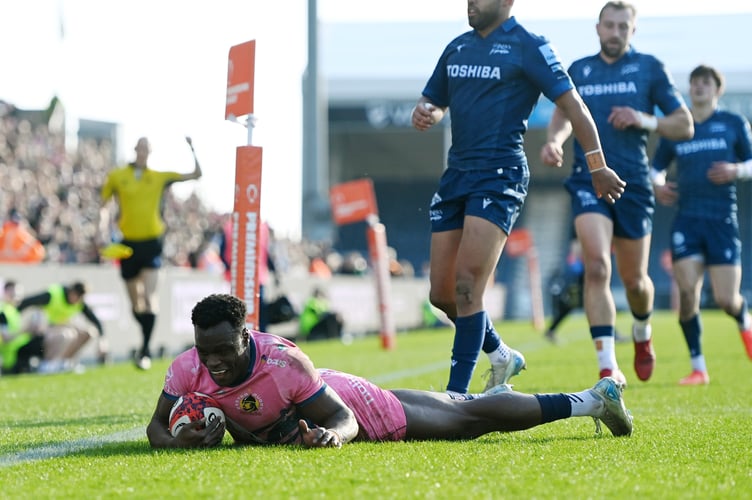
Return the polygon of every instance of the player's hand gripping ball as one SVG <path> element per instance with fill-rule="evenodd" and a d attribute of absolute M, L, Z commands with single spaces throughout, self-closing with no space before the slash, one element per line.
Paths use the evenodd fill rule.
<path fill-rule="evenodd" d="M 225 423 L 225 416 L 218 403 L 215 399 L 208 395 L 198 392 L 192 392 L 184 395 L 176 401 L 171 410 L 169 418 L 169 430 L 173 437 L 177 436 L 181 429 L 187 424 L 205 418 L 207 424 L 219 419 Z"/>

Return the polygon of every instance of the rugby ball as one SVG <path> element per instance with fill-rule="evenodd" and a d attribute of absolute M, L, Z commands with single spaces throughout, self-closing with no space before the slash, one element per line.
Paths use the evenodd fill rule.
<path fill-rule="evenodd" d="M 191 422 L 197 421 L 205 418 L 207 423 L 212 422 L 218 419 L 225 422 L 225 416 L 218 402 L 210 396 L 199 392 L 191 392 L 182 396 L 176 401 L 171 410 L 169 418 L 169 432 L 175 437 L 185 425 Z"/>

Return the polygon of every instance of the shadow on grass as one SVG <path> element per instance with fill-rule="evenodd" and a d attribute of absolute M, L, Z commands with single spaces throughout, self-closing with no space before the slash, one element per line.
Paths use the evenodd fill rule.
<path fill-rule="evenodd" d="M 531 444 L 546 444 L 562 442 L 590 442 L 594 440 L 607 439 L 614 439 L 618 440 L 630 438 L 626 437 L 615 437 L 604 427 L 602 434 L 597 434 L 594 432 L 590 434 L 586 433 L 579 435 L 571 435 L 541 436 L 526 434 L 516 432 L 490 434 L 467 442 L 475 442 L 481 445 L 488 445 L 497 446 L 501 444 L 506 445 L 515 445 L 520 443 Z"/>
<path fill-rule="evenodd" d="M 156 449 L 152 448 L 147 439 L 136 441 L 132 441 L 108 445 L 100 448 L 92 449 L 84 449 L 68 455 L 74 456 L 94 458 L 99 457 L 106 458 L 108 457 L 146 455 L 176 455 L 199 454 L 205 455 L 206 453 L 227 451 L 233 447 L 228 445 L 223 445 L 207 448 L 182 448 Z"/>
<path fill-rule="evenodd" d="M 145 430 L 141 427 L 118 432 L 105 436 L 97 436 L 70 441 L 50 441 L 22 450 L 4 450 L 0 456 L 0 469 L 31 462 L 66 457 L 84 457 L 92 459 L 129 456 L 133 457 L 153 455 L 182 455 L 198 453 L 204 455 L 208 452 L 221 453 L 231 449 L 246 448 L 227 443 L 211 448 L 171 449 L 152 449 L 145 437 Z M 413 444 L 418 446 L 429 442 L 438 443 L 471 443 L 477 452 L 479 447 L 485 448 L 516 444 L 523 442 L 529 445 L 545 445 L 566 442 L 591 442 L 596 439 L 617 439 L 606 433 L 599 435 L 584 434 L 577 436 L 570 435 L 554 436 L 521 436 L 513 433 L 499 436 L 485 436 L 478 439 L 453 441 L 448 440 L 410 441 L 403 443 L 409 446 Z M 296 454 L 306 448 L 296 446 L 281 446 L 270 448 L 287 449 Z M 354 447 L 368 447 L 380 444 L 373 442 L 363 442 L 347 445 Z"/>

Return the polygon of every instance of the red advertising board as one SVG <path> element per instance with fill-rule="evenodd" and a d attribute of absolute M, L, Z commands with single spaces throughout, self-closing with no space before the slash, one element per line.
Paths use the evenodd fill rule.
<path fill-rule="evenodd" d="M 343 183 L 331 187 L 330 192 L 330 201 L 332 208 L 333 219 L 337 225 L 340 225 L 367 220 L 371 216 L 378 215 L 378 211 L 374 191 L 373 184 L 370 179 L 361 179 Z"/>
<path fill-rule="evenodd" d="M 232 47 L 229 52 L 225 119 L 237 118 L 254 113 L 254 87 L 255 65 L 255 39 Z"/>

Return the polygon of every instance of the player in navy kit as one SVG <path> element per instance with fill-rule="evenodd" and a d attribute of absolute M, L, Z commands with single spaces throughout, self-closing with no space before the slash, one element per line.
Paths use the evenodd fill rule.
<path fill-rule="evenodd" d="M 599 151 L 592 156 L 592 183 L 597 193 L 612 204 L 623 193 L 624 183 L 606 164 L 593 120 L 574 88 L 553 47 L 545 38 L 529 33 L 509 14 L 514 0 L 467 0 L 467 16 L 472 30 L 457 37 L 445 48 L 412 114 L 412 123 L 417 130 L 424 131 L 440 121 L 447 109 L 451 110 L 452 145 L 448 153 L 447 165 L 430 205 L 432 229 L 430 264 L 430 301 L 453 321 L 456 327 L 447 393 L 466 393 L 481 349 L 489 355 L 491 368 L 486 390 L 505 383 L 525 366 L 524 356 L 503 343 L 484 310 L 483 294 L 527 194 L 529 171 L 523 147 L 523 137 L 529 116 L 541 93 L 557 103 L 571 121 L 577 136 L 589 151 Z"/>
<path fill-rule="evenodd" d="M 639 379 L 644 381 L 650 379 L 655 363 L 650 321 L 653 308 L 654 286 L 648 274 L 648 262 L 655 200 L 651 187 L 646 149 L 649 132 L 654 131 L 669 139 L 684 140 L 692 137 L 693 129 L 690 113 L 664 65 L 653 56 L 636 51 L 630 44 L 635 28 L 636 11 L 633 5 L 619 1 L 604 4 L 596 27 L 602 49 L 598 54 L 577 60 L 569 67 L 569 74 L 595 120 L 608 163 L 628 185 L 618 204 L 611 205 L 598 200 L 590 185 L 590 176 L 584 166 L 588 164 L 591 147 L 578 140 L 574 142 L 574 168 L 564 184 L 571 196 L 577 236 L 582 246 L 585 268 L 584 305 L 598 359 L 600 376 L 610 376 L 626 382 L 615 358 L 614 339 L 616 310 L 611 289 L 611 253 L 612 249 L 633 318 L 632 332 L 635 349 L 634 367 Z M 556 109 L 549 124 L 546 144 L 541 149 L 541 159 L 545 164 L 560 167 L 563 159 L 562 146 L 572 129 L 562 109 Z M 656 106 L 663 114 L 662 118 L 653 114 Z"/>
<path fill-rule="evenodd" d="M 679 320 L 691 357 L 692 373 L 679 381 L 680 385 L 698 385 L 710 383 L 701 346 L 700 297 L 706 268 L 709 275 L 716 304 L 736 320 L 748 356 L 752 359 L 752 323 L 745 298 L 739 292 L 742 272 L 741 263 L 741 245 L 737 212 L 736 180 L 752 178 L 752 140 L 749 123 L 743 116 L 718 109 L 718 101 L 723 91 L 723 77 L 716 69 L 701 64 L 690 73 L 690 94 L 695 131 L 694 137 L 688 141 L 661 140 L 654 156 L 651 176 L 658 201 L 667 205 L 678 204 L 678 212 L 673 222 L 671 242 L 674 275 L 680 292 Z M 676 165 L 676 182 L 665 182 L 666 170 L 673 161 Z"/>

